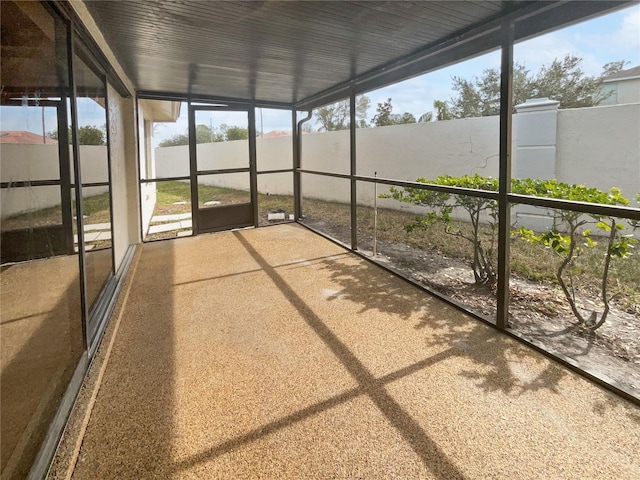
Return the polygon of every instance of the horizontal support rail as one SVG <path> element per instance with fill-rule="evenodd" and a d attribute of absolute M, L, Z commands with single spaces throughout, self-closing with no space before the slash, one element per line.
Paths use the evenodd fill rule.
<path fill-rule="evenodd" d="M 631 207 L 578 202 L 569 200 L 541 197 L 530 196 L 518 194 L 508 194 L 509 203 L 518 204 L 523 204 L 542 207 L 567 210 L 596 215 L 611 216 L 616 216 L 634 220 L 640 220 L 640 209 Z"/>
<path fill-rule="evenodd" d="M 633 220 L 640 220 L 640 209 L 632 207 L 585 203 L 568 200 L 539 197 L 517 194 L 508 194 L 510 204 L 522 204 L 557 209 L 569 210 L 588 214 L 608 216 L 615 216 Z M 480 190 L 410 181 L 406 181 L 377 177 L 355 175 L 353 178 L 358 181 L 388 185 L 407 188 L 414 188 L 424 190 L 498 200 L 498 192 Z M 345 179 L 351 179 L 351 175 L 302 169 L 297 169 L 301 173 Z"/>
<path fill-rule="evenodd" d="M 0 188 L 4 189 L 11 188 L 37 187 L 42 186 L 57 186 L 61 185 L 61 180 L 32 180 L 28 181 L 20 181 L 4 182 L 0 183 Z"/>
<path fill-rule="evenodd" d="M 34 180 L 30 181 L 4 182 L 0 183 L 0 188 L 4 189 L 13 188 L 43 187 L 44 186 L 59 186 L 62 184 L 61 180 Z M 109 182 L 94 182 L 92 183 L 84 183 L 80 185 L 83 187 L 96 187 L 109 186 Z M 68 185 L 72 188 L 75 188 L 77 184 L 73 184 Z"/>
<path fill-rule="evenodd" d="M 400 186 L 406 188 L 414 188 L 445 193 L 470 196 L 490 199 L 494 200 L 498 200 L 498 192 L 470 189 L 461 187 L 449 186 L 409 181 L 403 181 L 377 177 L 361 176 L 356 175 L 355 180 L 373 183 L 385 184 L 395 186 Z"/>
<path fill-rule="evenodd" d="M 288 173 L 293 173 L 294 169 L 289 168 L 289 169 L 268 170 L 258 171 L 255 173 L 258 175 L 265 174 L 269 174 Z"/>
<path fill-rule="evenodd" d="M 498 192 L 477 190 L 458 187 L 445 186 L 418 182 L 397 180 L 378 177 L 373 177 L 356 175 L 352 177 L 348 174 L 342 174 L 310 170 L 298 169 L 300 173 L 346 179 L 353 179 L 366 182 L 384 184 L 409 188 L 414 188 L 441 192 L 446 193 L 471 196 L 498 200 Z"/>
<path fill-rule="evenodd" d="M 156 183 L 166 181 L 173 181 L 190 180 L 191 176 L 179 176 L 177 177 L 156 178 L 152 179 L 142 179 L 141 178 L 140 183 Z"/>
<path fill-rule="evenodd" d="M 92 187 L 106 187 L 110 186 L 110 182 L 95 182 L 91 183 L 85 183 L 81 184 L 82 189 L 83 188 Z M 76 186 L 73 182 L 70 186 L 71 188 L 75 188 Z"/>
<path fill-rule="evenodd" d="M 197 176 L 208 175 L 229 174 L 236 173 L 247 173 L 251 171 L 249 167 L 244 168 L 226 169 L 209 170 L 197 171 L 196 174 Z"/>
<path fill-rule="evenodd" d="M 265 108 L 289 110 L 293 108 L 292 104 L 281 102 L 276 102 L 264 100 L 258 100 L 234 98 L 220 97 L 203 95 L 187 94 L 188 95 L 173 92 L 155 91 L 138 91 L 137 98 L 141 100 L 154 100 L 177 101 L 192 102 L 213 103 L 217 103 L 233 105 L 244 105 L 259 108 Z"/>
<path fill-rule="evenodd" d="M 348 174 L 343 174 L 327 172 L 318 171 L 302 169 L 296 169 L 296 171 L 300 173 L 316 175 L 321 176 L 333 177 L 336 178 L 351 179 L 351 176 Z"/>

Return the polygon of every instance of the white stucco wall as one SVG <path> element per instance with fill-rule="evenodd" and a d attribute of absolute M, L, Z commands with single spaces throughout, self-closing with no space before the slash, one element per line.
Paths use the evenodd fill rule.
<path fill-rule="evenodd" d="M 476 173 L 486 176 L 494 176 L 498 175 L 499 121 L 498 117 L 483 117 L 446 121 L 361 129 L 357 131 L 356 153 L 358 164 L 357 175 L 372 176 L 377 171 L 379 177 L 413 181 L 420 177 L 432 178 L 445 174 L 457 176 Z"/>
<path fill-rule="evenodd" d="M 248 168 L 248 144 L 246 140 L 239 141 L 197 144 L 198 169 L 203 170 L 212 170 L 226 168 Z M 289 169 L 293 167 L 292 138 L 288 137 L 256 138 L 256 147 L 257 167 L 259 171 Z M 155 178 L 164 178 L 190 175 L 188 146 L 155 148 L 155 170 Z M 312 136 L 305 135 L 304 140 Z"/>
<path fill-rule="evenodd" d="M 114 263 L 118 269 L 129 245 L 129 222 L 128 218 L 130 213 L 128 197 L 125 138 L 125 128 L 123 108 L 124 101 L 112 87 L 108 84 L 108 91 L 109 135 L 111 160 L 113 236 L 112 241 L 114 252 Z"/>
<path fill-rule="evenodd" d="M 373 176 L 377 170 L 379 177 L 407 180 L 448 174 L 457 175 L 478 173 L 483 175 L 496 176 L 498 171 L 498 141 L 499 129 L 498 116 L 440 122 L 360 129 L 357 133 L 357 144 L 358 174 Z M 302 169 L 348 174 L 350 161 L 349 131 L 338 131 L 309 134 L 302 137 Z M 248 167 L 248 149 L 246 141 L 198 144 L 199 170 Z M 270 169 L 291 168 L 292 162 L 291 137 L 257 138 L 257 163 L 260 170 Z M 304 196 L 339 201 L 349 201 L 349 181 L 302 174 L 302 192 Z M 188 175 L 188 146 L 156 148 L 156 166 L 158 178 Z M 207 177 L 202 182 L 233 188 L 248 188 L 247 182 L 240 176 L 226 176 L 221 178 Z M 290 176 L 278 176 L 287 182 L 278 187 L 272 183 L 270 189 L 272 194 L 291 194 Z M 366 185 L 362 184 L 363 193 L 357 195 L 360 202 L 371 200 Z"/>
<path fill-rule="evenodd" d="M 149 116 L 140 102 L 138 104 L 138 124 L 137 129 L 139 141 L 139 170 L 141 179 L 153 178 L 156 173 L 158 163 L 156 160 L 156 149 L 152 148 L 151 138 L 152 132 L 145 124 L 145 119 Z M 154 211 L 156 200 L 156 183 L 141 183 L 140 188 L 141 223 L 143 232 L 147 231 Z M 188 156 L 188 150 L 186 154 Z"/>
<path fill-rule="evenodd" d="M 495 177 L 498 173 L 498 145 L 499 125 L 497 117 L 478 118 L 365 129 L 359 129 L 357 133 L 358 174 L 405 180 L 414 180 L 419 177 L 433 178 L 439 175 L 478 174 Z M 614 186 L 620 187 L 627 198 L 634 199 L 640 187 L 640 103 L 557 111 L 557 138 L 552 176 L 567 183 L 580 183 L 606 190 Z M 349 131 L 340 131 L 303 135 L 302 140 L 302 168 L 340 173 L 349 173 Z M 29 174 L 36 178 L 46 178 L 57 165 L 56 145 L 6 145 L 2 145 L 2 182 Z M 197 145 L 201 170 L 244 167 L 248 165 L 248 141 L 235 141 Z M 189 154 L 187 146 L 149 149 L 148 142 L 140 141 L 140 158 L 155 159 L 157 178 L 189 175 Z M 291 137 L 257 138 L 257 162 L 260 170 L 290 168 L 292 164 L 292 150 Z M 348 202 L 350 197 L 348 180 L 302 174 L 302 194 L 306 197 Z M 101 156 L 106 155 L 106 147 L 81 147 L 83 174 L 87 181 L 97 181 L 105 176 Z M 291 195 L 292 191 L 292 174 L 260 176 L 259 189 L 262 193 Z M 143 227 L 148 226 L 155 205 L 156 193 L 154 182 L 141 186 L 142 214 Z M 248 189 L 248 174 L 204 177 L 203 182 L 231 188 Z M 373 186 L 359 181 L 357 197 L 359 203 L 368 204 L 373 202 Z M 519 163 L 525 160 L 523 153 L 533 151 L 526 146 L 513 149 L 514 173 L 520 172 Z M 42 200 L 26 202 L 33 209 L 54 205 L 55 199 L 43 196 Z M 522 115 L 514 115 L 514 143 L 523 137 L 519 127 Z M 140 112 L 138 133 L 143 139 L 146 133 L 143 124 L 144 112 Z M 379 205 L 398 208 L 396 201 L 380 200 Z M 10 193 L 3 191 L 3 217 L 5 213 L 5 196 Z M 127 191 L 126 196 L 130 201 L 136 195 Z M 29 172 L 23 173 L 16 169 L 20 165 Z M 535 156 L 525 159 L 531 163 L 537 161 Z M 19 203 L 14 196 L 7 204 Z M 385 192 L 387 187 L 379 186 L 379 193 Z M 50 154 L 55 161 L 46 158 Z"/>
<path fill-rule="evenodd" d="M 17 214 L 36 211 L 41 209 L 55 206 L 60 204 L 61 200 L 60 186 L 42 186 L 31 188 L 4 188 L 0 190 L 1 219 L 3 219 Z"/>
<path fill-rule="evenodd" d="M 552 127 L 556 134 L 551 145 L 543 138 L 538 138 L 549 126 L 548 113 L 538 115 L 544 124 L 530 126 L 523 132 L 525 116 L 531 117 L 532 113 L 513 115 L 514 132 L 513 165 L 514 175 L 529 176 L 544 169 L 544 178 L 555 178 L 570 183 L 579 183 L 604 189 L 619 186 L 627 198 L 633 198 L 640 189 L 640 103 L 558 111 L 557 124 L 554 116 Z M 479 174 L 496 177 L 498 173 L 498 149 L 499 127 L 498 116 L 364 129 L 357 130 L 358 174 L 405 180 L 414 180 L 420 177 L 434 178 L 439 175 Z M 349 131 L 305 134 L 302 138 L 302 168 L 349 174 Z M 247 164 L 246 141 L 198 145 L 198 151 L 204 168 L 226 168 Z M 349 202 L 349 181 L 302 174 L 302 192 L 304 196 Z M 262 168 L 289 168 L 291 156 L 291 137 L 258 139 L 258 164 Z M 188 175 L 188 146 L 156 149 L 158 177 Z M 271 182 L 269 188 L 271 194 L 291 194 L 290 176 L 280 176 L 282 184 Z M 373 187 L 359 181 L 357 198 L 362 204 L 372 203 Z M 224 178 L 224 185 L 233 188 L 247 188 L 246 180 L 238 176 Z M 382 200 L 381 206 L 390 206 L 396 203 Z M 206 182 L 218 181 L 213 177 L 207 177 Z M 542 155 L 551 151 L 553 158 Z M 386 187 L 380 186 L 380 192 L 386 191 Z"/>
<path fill-rule="evenodd" d="M 3 144 L 0 148 L 0 181 L 5 182 L 36 180 L 56 180 L 60 178 L 59 171 L 59 164 L 58 145 Z M 56 187 L 29 187 L 2 189 L 1 195 L 2 207 L 2 218 L 17 214 L 55 206 L 60 204 L 60 188 Z M 80 146 L 81 168 L 83 183 L 108 182 L 107 146 Z M 96 195 L 109 191 L 107 187 L 93 187 L 82 192 L 84 197 Z M 73 163 L 72 161 L 71 176 L 73 182 Z"/>
<path fill-rule="evenodd" d="M 33 180 L 48 180 L 60 178 L 58 149 L 58 145 L 46 145 L 14 144 L 4 143 L 0 145 L 0 178 L 2 182 L 22 181 Z"/>
<path fill-rule="evenodd" d="M 155 178 L 163 178 L 183 176 L 190 176 L 189 152 L 189 148 L 186 144 L 181 146 L 154 148 Z M 242 153 L 240 147 L 234 155 L 240 156 Z M 153 176 L 148 177 L 153 179 Z"/>
<path fill-rule="evenodd" d="M 288 169 L 292 168 L 293 164 L 293 148 L 291 135 L 286 137 L 260 138 L 256 138 L 256 147 L 257 167 L 258 171 Z M 309 135 L 304 135 L 302 139 L 306 139 Z"/>
<path fill-rule="evenodd" d="M 141 239 L 140 224 L 141 220 L 140 213 L 140 184 L 138 180 L 137 150 L 138 140 L 138 134 L 136 122 L 136 102 L 135 98 L 120 98 L 124 133 L 125 176 L 127 185 L 128 230 L 128 245 L 139 243 Z"/>
<path fill-rule="evenodd" d="M 622 105 L 575 109 L 560 110 L 558 116 L 558 128 L 556 178 L 562 182 L 583 184 L 605 190 L 618 186 L 627 198 L 633 199 L 640 190 L 640 103 Z"/>
<path fill-rule="evenodd" d="M 349 146 L 350 133 L 347 129 L 341 131 L 323 132 L 304 135 L 301 139 L 301 168 L 309 170 L 323 171 L 333 173 L 350 174 L 350 144 Z"/>

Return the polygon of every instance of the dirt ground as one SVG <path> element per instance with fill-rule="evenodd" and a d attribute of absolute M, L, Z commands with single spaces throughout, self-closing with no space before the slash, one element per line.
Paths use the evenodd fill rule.
<path fill-rule="evenodd" d="M 579 326 L 561 290 L 556 284 L 534 282 L 512 275 L 510 283 L 510 325 L 511 329 L 548 350 L 572 359 L 582 368 L 639 397 L 640 394 L 640 316 L 625 311 L 613 302 L 606 322 L 595 332 Z M 464 305 L 471 310 L 490 319 L 496 318 L 496 293 L 488 286 L 475 284 L 471 268 L 463 260 L 412 247 L 406 244 L 390 244 L 378 240 L 376 261 L 401 274 Z M 349 242 L 349 233 L 343 227 L 315 221 L 311 226 L 345 243 Z M 359 250 L 372 258 L 372 240 L 365 236 L 359 238 Z"/>

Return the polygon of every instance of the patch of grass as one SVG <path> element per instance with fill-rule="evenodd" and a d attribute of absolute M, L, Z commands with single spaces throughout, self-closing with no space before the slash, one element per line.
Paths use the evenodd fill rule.
<path fill-rule="evenodd" d="M 85 217 L 84 222 L 85 225 L 89 224 L 106 223 L 110 223 L 110 214 L 109 195 L 107 191 L 105 193 L 89 197 L 85 197 L 83 200 L 83 208 Z"/>
<path fill-rule="evenodd" d="M 2 226 L 3 230 L 8 230 L 50 225 L 58 225 L 62 223 L 61 205 L 52 207 L 15 215 L 2 220 Z M 109 203 L 109 197 L 108 193 L 105 193 L 97 195 L 83 198 L 84 215 L 88 218 L 84 219 L 84 224 L 106 223 L 110 222 Z M 75 231 L 75 221 L 74 223 L 74 233 Z"/>
<path fill-rule="evenodd" d="M 557 283 L 555 275 L 557 268 L 558 257 L 549 249 L 545 248 L 539 244 L 534 244 L 517 237 L 512 237 L 510 247 L 510 267 L 512 272 L 530 280 Z"/>
<path fill-rule="evenodd" d="M 187 213 L 191 212 L 191 197 L 190 184 L 186 182 L 173 181 L 157 182 L 157 193 L 155 214 L 164 214 Z M 221 202 L 225 204 L 236 204 L 250 201 L 249 193 L 245 191 L 199 184 L 198 189 L 200 200 L 204 202 L 212 200 Z M 283 209 L 289 213 L 293 213 L 293 196 L 279 195 L 258 194 L 259 210 L 265 212 Z M 173 203 L 187 201 L 186 205 L 175 205 Z"/>
<path fill-rule="evenodd" d="M 55 206 L 30 212 L 13 215 L 2 220 L 2 230 L 10 230 L 44 226 L 49 225 L 58 225 L 62 222 L 61 207 L 59 206 Z"/>
<path fill-rule="evenodd" d="M 189 182 L 170 181 L 165 182 L 160 182 L 156 183 L 156 202 L 154 214 L 162 215 L 188 213 L 191 211 L 190 202 L 190 186 Z M 188 202 L 186 204 L 178 205 L 173 204 L 184 201 Z"/>
<path fill-rule="evenodd" d="M 239 190 L 213 186 L 198 184 L 198 194 L 200 206 L 202 208 L 206 202 L 213 201 L 221 202 L 221 205 L 225 205 L 245 203 L 251 202 L 251 196 L 249 191 Z"/>
<path fill-rule="evenodd" d="M 261 214 L 266 215 L 266 213 L 273 212 L 277 210 L 284 210 L 288 214 L 293 214 L 294 208 L 294 201 L 293 196 L 283 195 L 258 194 L 258 200 L 259 210 Z"/>

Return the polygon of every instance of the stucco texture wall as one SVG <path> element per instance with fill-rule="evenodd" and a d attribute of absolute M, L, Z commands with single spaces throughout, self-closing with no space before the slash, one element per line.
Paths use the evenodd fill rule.
<path fill-rule="evenodd" d="M 569 183 L 576 183 L 607 190 L 613 187 L 619 187 L 627 198 L 633 199 L 640 190 L 640 103 L 623 105 L 589 108 L 560 110 L 558 116 L 558 128 L 556 174 L 558 180 Z"/>
<path fill-rule="evenodd" d="M 617 185 L 629 199 L 634 198 L 640 187 L 640 103 L 558 111 L 555 144 L 545 148 L 556 158 L 537 158 L 542 149 L 517 148 L 517 142 L 525 132 L 519 131 L 520 115 L 514 115 L 514 141 L 513 156 L 514 172 L 536 172 L 535 161 L 550 161 L 548 177 L 571 183 L 580 183 L 606 190 Z M 498 176 L 499 117 L 484 117 L 374 128 L 358 129 L 356 138 L 357 174 L 402 180 L 415 180 L 420 177 L 433 178 L 442 175 L 477 174 L 494 177 Z M 306 169 L 349 174 L 349 131 L 311 133 L 302 137 L 302 167 Z M 247 164 L 247 142 L 227 142 L 198 145 L 198 157 L 204 159 L 200 168 L 224 168 Z M 302 174 L 302 194 L 306 197 L 349 202 L 349 181 Z M 257 139 L 257 159 L 259 168 L 291 168 L 291 137 Z M 156 149 L 158 178 L 188 174 L 188 146 Z M 268 185 L 270 194 L 291 194 L 290 176 L 283 175 L 261 184 Z M 360 203 L 372 204 L 374 193 L 372 185 L 359 181 L 357 198 Z M 235 188 L 248 188 L 245 180 L 235 185 L 229 176 L 221 184 L 211 175 L 204 182 Z M 396 202 L 382 200 L 380 205 L 399 208 Z M 385 186 L 379 186 L 379 194 L 388 190 Z M 527 168 L 519 164 L 526 161 Z"/>
<path fill-rule="evenodd" d="M 127 164 L 134 163 L 135 156 L 129 156 L 127 150 L 127 143 L 126 132 L 134 128 L 134 124 L 129 124 L 133 117 L 126 111 L 132 107 L 131 101 L 122 98 L 109 84 L 108 91 L 109 134 L 111 165 L 112 210 L 113 226 L 113 238 L 114 258 L 116 269 L 119 267 L 131 242 L 130 228 L 131 228 L 130 216 L 137 217 L 137 198 L 134 191 L 130 192 L 128 181 L 129 174 Z M 130 122 L 125 122 L 126 118 Z"/>
<path fill-rule="evenodd" d="M 0 151 L 0 182 L 10 182 L 34 180 L 60 180 L 58 145 L 2 144 Z M 60 204 L 60 186 L 41 186 L 37 187 L 7 188 L 1 190 L 2 218 L 55 206 Z M 81 168 L 83 183 L 94 183 L 108 181 L 107 154 L 107 146 L 84 146 L 80 147 Z M 91 187 L 83 190 L 83 196 L 87 197 L 107 192 L 107 187 Z M 70 175 L 73 179 L 73 161 Z"/>

